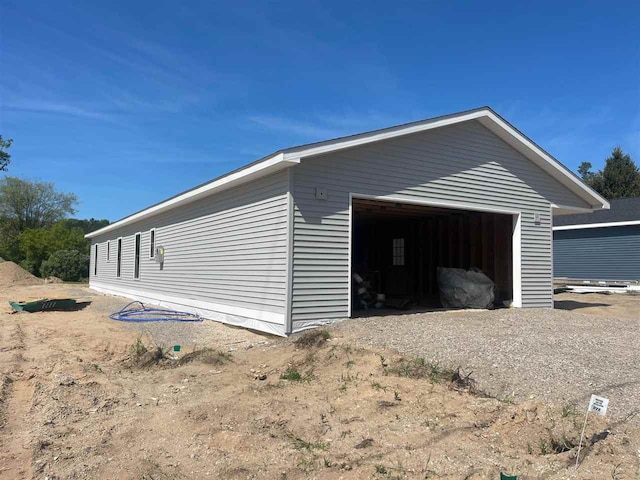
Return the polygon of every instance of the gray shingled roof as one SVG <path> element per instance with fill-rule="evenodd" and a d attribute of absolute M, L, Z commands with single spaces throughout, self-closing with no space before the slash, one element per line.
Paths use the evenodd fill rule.
<path fill-rule="evenodd" d="M 610 201 L 611 207 L 609 210 L 599 210 L 592 213 L 570 215 L 554 216 L 553 222 L 553 226 L 577 225 L 599 223 L 621 222 L 628 221 L 640 221 L 640 197 L 630 197 L 628 198 L 614 199 Z"/>

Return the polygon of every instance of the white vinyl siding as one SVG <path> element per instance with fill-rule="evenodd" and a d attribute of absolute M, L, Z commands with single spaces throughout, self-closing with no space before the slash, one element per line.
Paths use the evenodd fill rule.
<path fill-rule="evenodd" d="M 110 285 L 122 289 L 144 290 L 151 293 L 276 313 L 284 315 L 285 305 L 287 260 L 286 256 L 288 172 L 285 170 L 238 187 L 232 188 L 189 204 L 112 231 L 93 239 L 94 243 L 122 237 L 121 278 L 116 278 L 116 263 L 99 265 L 104 272 L 98 280 L 100 285 Z M 140 254 L 140 279 L 134 281 L 135 247 L 135 233 L 151 230 L 155 232 L 157 246 L 165 247 L 164 264 L 158 263 L 147 254 Z M 140 252 L 151 252 L 151 235 L 142 234 Z"/>
<path fill-rule="evenodd" d="M 294 223 L 292 314 L 294 332 L 313 322 L 347 317 L 349 310 L 349 241 L 349 193 L 377 196 L 392 196 L 408 200 L 458 202 L 479 208 L 498 208 L 522 212 L 522 302 L 524 307 L 552 307 L 551 203 L 587 208 L 586 203 L 475 120 L 430 131 L 397 138 L 303 160 L 293 171 Z M 327 189 L 327 200 L 317 200 L 315 194 L 317 188 Z M 533 218 L 536 213 L 540 215 L 540 224 L 536 225 Z"/>

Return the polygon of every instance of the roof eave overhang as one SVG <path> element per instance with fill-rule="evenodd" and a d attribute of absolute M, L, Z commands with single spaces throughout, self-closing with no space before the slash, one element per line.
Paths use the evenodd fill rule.
<path fill-rule="evenodd" d="M 301 159 L 308 158 L 362 145 L 386 140 L 472 120 L 476 120 L 560 182 L 585 201 L 591 208 L 551 205 L 565 213 L 579 213 L 610 208 L 609 202 L 589 187 L 559 162 L 489 108 L 483 108 L 370 132 L 283 150 L 249 166 L 141 211 L 94 232 L 87 234 L 85 238 L 92 238 L 116 229 L 224 190 L 256 179 L 300 163 Z"/>
<path fill-rule="evenodd" d="M 591 208 L 554 205 L 552 206 L 567 212 L 581 213 L 610 208 L 609 202 L 591 188 L 553 157 L 538 146 L 488 107 L 463 113 L 391 128 L 301 147 L 285 150 L 284 159 L 299 159 L 312 157 L 344 149 L 356 147 L 365 144 L 386 140 L 403 135 L 408 135 L 472 120 L 476 120 L 541 168 L 559 181 L 587 203 Z"/>
<path fill-rule="evenodd" d="M 292 158 L 284 159 L 284 153 L 278 153 L 251 166 L 196 188 L 153 206 L 139 212 L 100 229 L 85 235 L 85 238 L 93 238 L 113 230 L 142 220 L 158 214 L 198 200 L 216 193 L 226 190 L 290 167 L 299 163 L 299 159 Z"/>

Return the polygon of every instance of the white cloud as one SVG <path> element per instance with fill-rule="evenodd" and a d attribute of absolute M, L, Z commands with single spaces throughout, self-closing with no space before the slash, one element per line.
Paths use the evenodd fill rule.
<path fill-rule="evenodd" d="M 251 122 L 267 128 L 273 130 L 291 133 L 301 136 L 310 137 L 314 139 L 319 139 L 332 138 L 345 135 L 344 129 L 332 128 L 320 125 L 272 115 L 253 115 L 248 118 Z"/>
<path fill-rule="evenodd" d="M 114 118 L 109 114 L 99 110 L 89 109 L 71 103 L 31 100 L 18 100 L 6 103 L 0 105 L 0 109 L 28 112 L 51 114 L 58 114 L 84 118 L 103 120 L 111 120 Z"/>

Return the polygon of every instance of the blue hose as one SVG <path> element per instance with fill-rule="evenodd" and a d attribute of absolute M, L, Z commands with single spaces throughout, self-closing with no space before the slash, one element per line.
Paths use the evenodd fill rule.
<path fill-rule="evenodd" d="M 198 315 L 185 312 L 163 309 L 145 307 L 143 302 L 135 301 L 128 304 L 119 311 L 108 315 L 113 320 L 135 322 L 171 321 L 194 322 L 199 322 L 204 320 Z M 137 304 L 141 306 L 137 308 L 131 307 Z"/>

